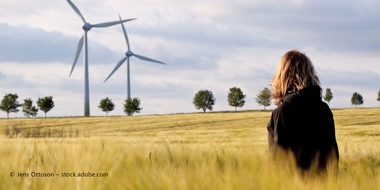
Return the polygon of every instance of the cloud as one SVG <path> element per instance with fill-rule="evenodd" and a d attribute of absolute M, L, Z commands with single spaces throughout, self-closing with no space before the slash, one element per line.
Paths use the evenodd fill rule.
<path fill-rule="evenodd" d="M 361 92 L 365 100 L 365 105 L 374 106 L 379 105 L 372 96 L 378 92 L 380 49 L 380 27 L 377 23 L 380 18 L 379 1 L 365 0 L 360 2 L 337 0 L 328 1 L 280 0 L 257 1 L 239 0 L 202 1 L 144 0 L 140 1 L 132 0 L 127 2 L 118 0 L 102 1 L 74 1 L 87 20 L 96 23 L 117 19 L 118 12 L 124 18 L 139 18 L 126 24 L 132 50 L 136 53 L 165 62 L 167 66 L 142 61 L 134 57 L 131 58 L 131 70 L 132 96 L 142 98 L 143 114 L 153 114 L 196 111 L 191 102 L 194 95 L 198 90 L 205 89 L 211 90 L 216 98 L 215 111 L 233 109 L 228 106 L 226 98 L 229 88 L 235 86 L 240 87 L 247 96 L 247 103 L 244 109 L 259 109 L 254 99 L 257 93 L 269 84 L 279 59 L 287 50 L 297 48 L 306 53 L 311 58 L 321 79 L 323 88 L 330 87 L 335 97 L 331 103 L 332 107 L 348 107 L 353 91 Z M 83 107 L 83 60 L 80 58 L 72 76 L 68 76 L 79 39 L 83 34 L 81 21 L 66 1 L 39 1 L 27 2 L 16 0 L 0 2 L 3 9 L 0 13 L 0 93 L 17 92 L 20 96 L 34 99 L 42 96 L 53 95 L 56 102 L 56 107 L 52 115 L 82 115 Z M 102 83 L 121 58 L 123 58 L 127 49 L 120 25 L 106 29 L 92 30 L 89 33 L 91 115 L 104 115 L 96 106 L 102 98 L 109 97 L 116 103 L 116 109 L 112 114 L 123 115 L 122 104 L 126 96 L 126 69 L 124 64 L 106 83 Z"/>
<path fill-rule="evenodd" d="M 5 75 L 0 71 L 0 80 L 4 80 L 5 79 Z"/>
<path fill-rule="evenodd" d="M 380 18 L 380 14 L 376 7 L 380 6 L 380 2 L 374 1 L 365 1 L 365 3 L 359 5 L 353 1 L 347 1 L 337 0 L 328 2 L 316 1 L 308 1 L 296 6 L 286 1 L 265 1 L 265 3 L 248 3 L 248 4 L 241 3 L 231 7 L 235 9 L 229 17 L 237 22 L 229 22 L 239 26 L 244 25 L 253 28 L 259 28 L 262 30 L 253 31 L 252 35 L 258 35 L 265 38 L 277 39 L 276 44 L 271 44 L 280 47 L 286 45 L 296 47 L 315 47 L 322 51 L 348 51 L 352 52 L 357 51 L 367 51 L 378 52 L 380 48 L 380 39 L 379 35 L 374 35 L 380 32 L 380 27 L 376 22 L 376 18 Z M 223 21 L 223 18 L 218 19 Z"/>
<path fill-rule="evenodd" d="M 12 26 L 4 23 L 0 23 L 0 47 L 2 47 L 0 53 L 0 61 L 27 63 L 56 62 L 60 62 L 72 64 L 73 59 L 80 36 L 77 38 L 72 37 L 59 32 L 49 32 L 42 29 L 30 28 L 19 26 Z M 108 48 L 98 43 L 92 43 L 89 39 L 89 54 L 91 63 L 104 63 L 113 61 L 112 57 L 116 57 L 116 53 L 113 52 Z"/>
<path fill-rule="evenodd" d="M 351 86 L 351 88 L 353 88 L 348 90 L 354 91 L 361 90 L 359 89 L 366 90 L 371 90 L 376 91 L 380 86 L 378 82 L 379 80 L 380 82 L 380 74 L 372 71 L 342 71 L 330 69 L 326 70 L 322 70 L 321 74 L 322 82 L 324 82 L 326 86 L 330 85 L 343 87 L 344 86 Z"/>

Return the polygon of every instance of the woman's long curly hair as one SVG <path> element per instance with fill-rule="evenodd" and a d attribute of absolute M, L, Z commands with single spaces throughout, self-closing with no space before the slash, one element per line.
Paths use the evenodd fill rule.
<path fill-rule="evenodd" d="M 313 65 L 309 58 L 303 53 L 297 50 L 292 50 L 285 53 L 278 65 L 277 70 L 272 80 L 272 97 L 275 101 L 275 105 L 280 105 L 282 99 L 285 95 L 290 93 L 297 92 L 302 89 L 308 86 L 317 85 L 319 86 L 320 82 Z"/>

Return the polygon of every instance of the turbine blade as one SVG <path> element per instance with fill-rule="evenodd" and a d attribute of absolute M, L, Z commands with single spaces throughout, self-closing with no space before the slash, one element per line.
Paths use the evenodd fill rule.
<path fill-rule="evenodd" d="M 70 76 L 71 76 L 72 73 L 74 69 L 77 62 L 79 56 L 83 47 L 84 40 L 84 36 L 82 36 L 78 43 L 77 50 L 75 55 L 73 64 L 71 70 L 69 77 Z"/>
<path fill-rule="evenodd" d="M 117 21 L 108 22 L 91 25 L 94 27 L 107 27 L 115 25 L 126 22 L 131 21 L 137 19 L 135 18 L 131 19 L 128 19 Z"/>
<path fill-rule="evenodd" d="M 85 24 L 86 22 L 83 16 L 79 10 L 71 0 L 67 0 L 67 1 L 69 4 L 81 19 Z"/>
<path fill-rule="evenodd" d="M 124 35 L 128 48 L 128 50 L 130 50 L 130 46 L 128 36 L 123 23 L 121 23 Z M 119 19 L 122 20 L 120 15 L 119 14 Z"/>
<path fill-rule="evenodd" d="M 105 80 L 104 82 L 106 82 L 116 71 L 125 61 L 127 58 L 128 57 L 125 57 L 121 60 L 120 60 L 116 66 L 110 74 Z"/>
<path fill-rule="evenodd" d="M 135 54 L 134 55 L 134 56 L 140 59 L 145 61 L 156 62 L 157 63 L 166 65 L 166 64 L 160 61 L 149 58 L 141 55 Z"/>

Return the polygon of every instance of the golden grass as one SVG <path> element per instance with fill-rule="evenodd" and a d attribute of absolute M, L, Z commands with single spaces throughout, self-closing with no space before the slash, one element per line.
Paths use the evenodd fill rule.
<path fill-rule="evenodd" d="M 336 126 L 336 131 L 340 154 L 340 172 L 337 178 L 302 180 L 288 168 L 275 165 L 267 159 L 267 135 L 266 126 L 271 112 L 257 112 L 219 113 L 164 115 L 132 117 L 113 117 L 26 119 L 0 119 L 0 126 L 0 189 L 335 189 L 378 189 L 380 185 L 380 108 L 371 109 L 349 109 L 333 110 Z M 107 173 L 108 177 L 61 177 L 64 172 L 76 172 Z M 38 131 L 41 134 L 59 134 L 60 137 L 46 136 L 42 138 L 24 138 L 27 130 L 34 132 Z M 21 128 L 17 138 L 7 138 L 2 131 L 7 128 Z M 31 177 L 32 172 L 54 173 L 55 177 Z M 11 177 L 10 172 L 28 173 L 29 177 Z"/>

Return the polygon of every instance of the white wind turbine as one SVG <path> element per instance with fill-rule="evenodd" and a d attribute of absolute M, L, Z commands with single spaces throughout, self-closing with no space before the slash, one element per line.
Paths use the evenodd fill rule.
<path fill-rule="evenodd" d="M 155 60 L 141 55 L 136 54 L 131 51 L 129 41 L 128 36 L 123 23 L 121 23 L 121 24 L 126 42 L 128 49 L 128 50 L 125 55 L 127 56 L 122 59 L 121 59 L 113 70 L 105 80 L 104 82 L 106 82 L 115 72 L 127 59 L 127 98 L 131 98 L 130 81 L 130 57 L 134 56 L 142 60 L 146 61 L 153 62 L 166 65 L 166 64 L 160 61 Z M 121 18 L 119 14 L 119 18 L 121 21 Z"/>
<path fill-rule="evenodd" d="M 72 8 L 81 19 L 82 20 L 84 24 L 82 27 L 83 31 L 84 29 L 84 34 L 79 41 L 73 64 L 71 70 L 69 77 L 70 76 L 71 76 L 77 62 L 79 55 L 81 52 L 84 43 L 84 86 L 85 90 L 84 101 L 84 116 L 90 116 L 89 94 L 89 86 L 88 65 L 88 47 L 87 32 L 93 27 L 102 28 L 111 26 L 130 21 L 136 19 L 129 19 L 110 22 L 101 23 L 97 24 L 91 24 L 87 22 L 86 21 L 79 10 L 74 4 L 71 0 L 67 0 L 67 1 Z"/>

